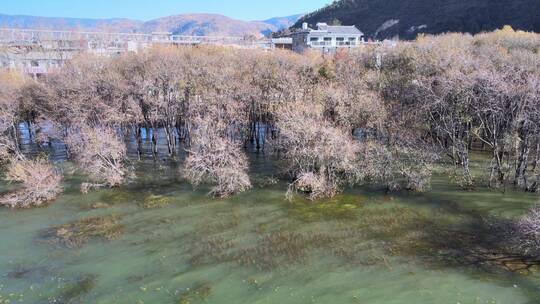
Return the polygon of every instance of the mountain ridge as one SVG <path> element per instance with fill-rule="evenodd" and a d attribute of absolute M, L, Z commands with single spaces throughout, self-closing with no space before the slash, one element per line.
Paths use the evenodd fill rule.
<path fill-rule="evenodd" d="M 0 14 L 0 27 L 28 29 L 71 30 L 140 33 L 149 33 L 157 31 L 164 31 L 179 35 L 214 36 L 242 36 L 246 35 L 263 36 L 290 26 L 303 15 L 295 15 L 271 18 L 259 21 L 244 21 L 217 14 L 187 14 L 173 15 L 145 21 L 123 18 L 95 19 L 91 18 L 78 18 L 46 17 L 26 15 L 16 15 Z"/>

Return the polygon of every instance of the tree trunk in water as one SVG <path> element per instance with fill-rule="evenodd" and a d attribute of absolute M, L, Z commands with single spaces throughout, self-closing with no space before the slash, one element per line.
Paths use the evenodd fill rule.
<path fill-rule="evenodd" d="M 521 188 L 527 188 L 527 182 L 526 173 L 529 161 L 529 155 L 530 151 L 529 138 L 527 137 L 522 140 L 520 149 L 519 150 L 519 156 L 517 162 L 515 176 L 514 181 L 514 185 Z"/>
<path fill-rule="evenodd" d="M 21 153 L 21 149 L 19 141 L 19 131 L 15 123 L 12 124 L 13 135 L 13 139 L 15 148 L 15 152 L 20 154 Z"/>
<path fill-rule="evenodd" d="M 135 132 L 137 144 L 137 149 L 138 159 L 141 160 L 142 158 L 142 140 L 141 127 L 137 125 L 136 127 L 135 125 Z"/>
<path fill-rule="evenodd" d="M 31 142 L 34 137 L 33 134 L 33 125 L 31 121 L 29 120 L 27 120 L 27 126 L 29 135 L 29 139 Z"/>
<path fill-rule="evenodd" d="M 151 137 L 152 145 L 152 151 L 154 160 L 157 160 L 157 143 L 156 132 L 156 128 L 152 127 L 152 133 Z"/>
<path fill-rule="evenodd" d="M 176 153 L 176 138 L 175 129 L 173 126 L 169 125 L 168 124 L 165 128 L 166 135 L 167 139 L 167 141 L 169 156 L 174 156 Z"/>
<path fill-rule="evenodd" d="M 256 148 L 258 152 L 261 148 L 260 141 L 260 129 L 259 131 L 260 126 L 260 122 L 257 122 L 255 125 L 255 134 Z"/>
<path fill-rule="evenodd" d="M 540 170 L 538 173 L 537 171 L 540 161 L 540 141 L 538 138 L 537 141 L 535 152 L 535 156 L 533 161 L 532 164 L 531 172 L 532 172 L 534 176 L 533 180 L 528 186 L 527 191 L 532 192 L 536 192 L 540 191 Z"/>
<path fill-rule="evenodd" d="M 467 189 L 474 187 L 474 180 L 470 171 L 470 163 L 469 158 L 468 151 L 464 151 L 462 157 L 461 155 L 462 161 L 462 165 L 464 172 L 464 184 L 463 186 Z"/>

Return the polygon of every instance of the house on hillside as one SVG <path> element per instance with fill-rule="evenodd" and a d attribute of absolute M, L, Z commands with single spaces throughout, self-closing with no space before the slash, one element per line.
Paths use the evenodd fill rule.
<path fill-rule="evenodd" d="M 300 31 L 295 32 L 291 35 L 293 39 L 292 47 L 294 52 L 302 52 L 307 49 L 318 49 L 327 52 L 334 52 L 340 48 L 354 48 L 360 46 L 364 41 L 364 34 L 354 26 L 331 26 L 324 23 L 317 23 L 317 29 L 313 29 L 309 28 L 307 23 L 303 23 L 302 28 Z"/>

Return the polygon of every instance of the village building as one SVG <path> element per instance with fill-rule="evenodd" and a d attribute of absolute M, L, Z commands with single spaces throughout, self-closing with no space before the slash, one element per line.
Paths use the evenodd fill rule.
<path fill-rule="evenodd" d="M 69 60 L 86 49 L 86 45 L 85 41 L 79 40 L 73 40 L 69 41 L 63 40 L 48 40 L 46 41 L 19 41 L 8 44 L 0 44 L 0 70 L 19 70 L 34 77 L 38 77 L 58 68 L 60 68 L 65 61 Z"/>
<path fill-rule="evenodd" d="M 278 38 L 273 38 L 269 41 L 271 41 L 271 48 L 273 49 L 277 49 L 292 50 L 292 38 L 288 37 L 282 37 Z"/>
<path fill-rule="evenodd" d="M 364 34 L 354 26 L 331 26 L 324 23 L 317 23 L 317 29 L 313 29 L 309 28 L 307 23 L 303 23 L 301 30 L 292 34 L 292 49 L 296 52 L 303 52 L 307 49 L 317 49 L 326 52 L 334 52 L 340 48 L 354 48 L 360 46 L 364 41 Z"/>

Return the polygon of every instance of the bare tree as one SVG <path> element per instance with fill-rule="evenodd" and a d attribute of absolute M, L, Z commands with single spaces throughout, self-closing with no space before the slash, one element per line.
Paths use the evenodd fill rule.
<path fill-rule="evenodd" d="M 282 107 L 277 114 L 277 126 L 280 134 L 276 144 L 285 159 L 285 170 L 294 179 L 290 186 L 289 195 L 294 191 L 300 191 L 308 193 L 311 199 L 317 199 L 327 197 L 332 197 L 341 191 L 344 184 L 356 182 L 364 178 L 364 173 L 359 163 L 359 155 L 360 147 L 358 143 L 354 141 L 349 133 L 334 125 L 323 117 L 322 107 L 305 103 L 296 103 Z"/>
<path fill-rule="evenodd" d="M 25 83 L 23 76 L 14 72 L 5 72 L 0 74 L 0 160 L 9 158 L 11 154 L 20 154 L 19 137 L 17 124 L 19 117 L 19 104 L 21 93 L 20 89 Z"/>
<path fill-rule="evenodd" d="M 521 244 L 520 245 L 524 248 L 529 251 L 537 252 L 540 247 L 540 205 L 537 205 L 529 211 L 529 213 L 521 218 L 517 223 L 517 227 L 519 234 Z"/>
<path fill-rule="evenodd" d="M 5 177 L 7 181 L 21 183 L 23 188 L 0 197 L 0 204 L 12 208 L 23 208 L 38 207 L 55 199 L 62 191 L 62 175 L 45 159 L 39 158 L 34 160 L 20 159 L 13 159 L 8 166 Z"/>
<path fill-rule="evenodd" d="M 98 127 L 82 126 L 70 129 L 65 141 L 68 146 L 80 169 L 89 175 L 90 180 L 94 183 L 93 187 L 100 186 L 114 187 L 123 184 L 127 175 L 126 160 L 126 148 L 124 143 L 113 129 L 108 127 Z M 81 189 L 85 190 L 85 186 Z"/>
<path fill-rule="evenodd" d="M 470 155 L 480 149 L 492 158 L 486 169 L 490 174 L 490 186 L 497 187 L 512 185 L 528 191 L 540 191 L 540 63 L 538 59 L 539 35 L 505 29 L 475 36 L 459 34 L 420 37 L 416 42 L 367 47 L 324 57 L 314 52 L 301 55 L 281 51 L 271 52 L 204 46 L 196 48 L 158 47 L 132 54 L 109 58 L 84 55 L 74 59 L 39 83 L 8 73 L 0 73 L 0 158 L 8 161 L 15 157 L 19 162 L 27 159 L 20 150 L 18 126 L 26 123 L 38 136 L 32 140 L 60 137 L 69 145 L 70 155 L 96 186 L 117 186 L 125 182 L 128 173 L 125 141 L 134 131 L 141 156 L 143 127 L 150 133 L 153 153 L 157 155 L 157 134 L 164 131 L 170 157 L 174 157 L 180 142 L 188 154 L 183 173 L 192 184 L 212 183 L 214 196 L 228 196 L 251 188 L 246 150 L 252 147 L 265 153 L 267 145 L 282 162 L 291 180 L 289 193 L 304 192 L 312 199 L 335 196 L 348 184 L 366 181 L 386 186 L 389 190 L 404 189 L 424 191 L 429 188 L 434 151 L 438 152 L 457 174 L 459 185 L 469 190 L 478 182 L 470 167 Z M 55 126 L 54 132 L 47 132 L 45 125 Z"/>
<path fill-rule="evenodd" d="M 423 150 L 401 144 L 388 145 L 375 141 L 371 141 L 364 144 L 363 155 L 364 161 L 363 168 L 367 170 L 366 175 L 375 183 L 384 185 L 388 191 L 395 191 L 403 189 L 419 192 L 423 192 L 429 190 L 431 185 L 432 165 L 435 156 L 429 150 Z"/>
<path fill-rule="evenodd" d="M 194 118 L 195 125 L 192 131 L 192 141 L 184 167 L 184 175 L 189 182 L 195 186 L 208 182 L 215 185 L 212 189 L 211 194 L 217 197 L 226 197 L 241 192 L 243 192 L 251 188 L 251 183 L 247 172 L 248 168 L 248 161 L 246 156 L 241 149 L 240 143 L 232 140 L 224 134 L 226 126 L 207 118 Z"/>

